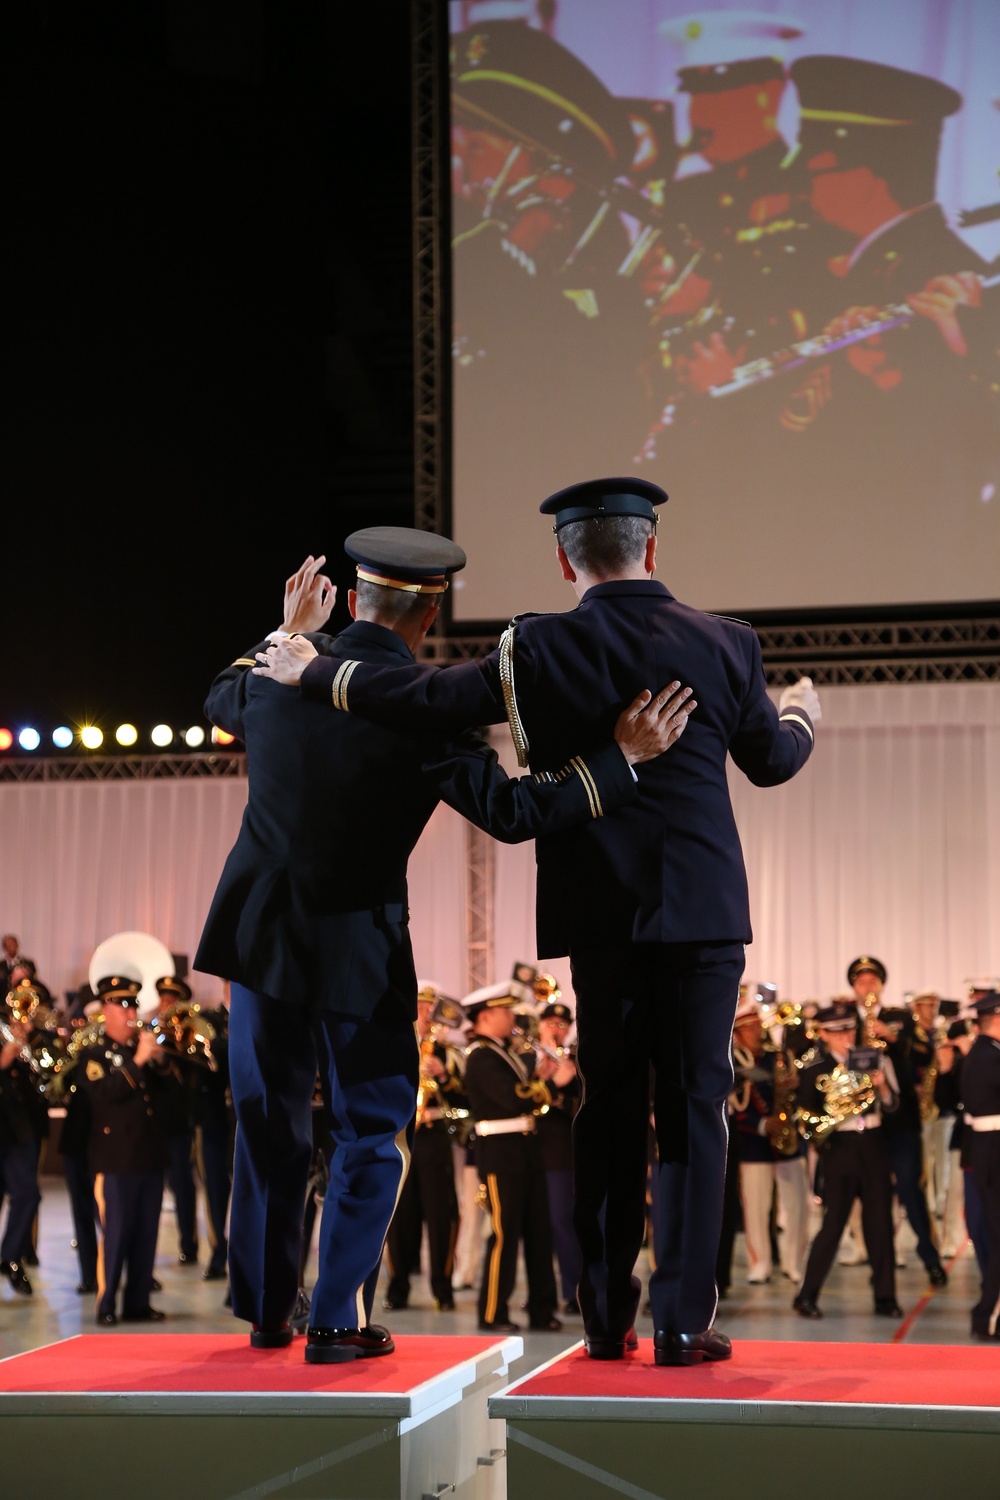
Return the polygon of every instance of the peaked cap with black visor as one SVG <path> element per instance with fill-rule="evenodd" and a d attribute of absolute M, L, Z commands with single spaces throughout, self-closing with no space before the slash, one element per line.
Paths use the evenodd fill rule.
<path fill-rule="evenodd" d="M 449 575 L 465 566 L 467 559 L 464 550 L 448 538 L 429 532 L 407 527 L 377 526 L 359 530 L 349 535 L 344 544 L 345 552 L 357 565 L 358 580 L 411 593 L 432 596 L 443 595 L 449 585 Z"/>
<path fill-rule="evenodd" d="M 554 516 L 553 530 L 557 535 L 560 529 L 571 522 L 617 516 L 639 516 L 651 520 L 655 526 L 659 520 L 655 508 L 668 500 L 668 494 L 654 483 L 630 477 L 614 477 L 581 482 L 563 489 L 549 496 L 540 506 L 540 513 Z"/>

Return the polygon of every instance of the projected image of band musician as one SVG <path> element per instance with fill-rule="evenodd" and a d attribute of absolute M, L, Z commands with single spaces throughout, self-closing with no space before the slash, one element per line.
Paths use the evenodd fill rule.
<path fill-rule="evenodd" d="M 861 27 L 850 5 L 802 2 L 791 17 L 724 6 L 690 14 L 666 1 L 635 29 L 612 26 L 599 4 L 560 0 L 539 20 L 483 20 L 452 36 L 455 517 L 462 532 L 463 497 L 474 497 L 478 548 L 485 555 L 518 554 L 508 523 L 511 486 L 549 487 L 570 472 L 637 472 L 688 496 L 699 521 L 677 511 L 689 539 L 723 529 L 733 546 L 692 584 L 701 606 L 739 613 L 765 608 L 991 597 L 984 559 L 997 547 L 1000 474 L 1000 205 L 995 206 L 1000 129 L 985 59 L 1000 67 L 1000 15 L 983 0 L 937 6 L 935 25 L 905 5 L 882 8 Z M 894 551 L 891 579 L 869 589 L 850 569 L 860 528 Z M 766 533 L 788 541 L 786 598 L 759 567 L 745 567 Z M 525 608 L 547 602 L 542 566 L 520 556 Z M 481 608 L 471 603 L 480 582 L 472 572 L 456 608 L 472 619 L 493 618 L 487 578 Z M 818 523 L 831 533 L 814 553 L 792 557 L 792 536 Z M 946 580 L 932 535 L 973 559 Z M 904 64 L 935 54 L 950 61 L 948 81 Z"/>

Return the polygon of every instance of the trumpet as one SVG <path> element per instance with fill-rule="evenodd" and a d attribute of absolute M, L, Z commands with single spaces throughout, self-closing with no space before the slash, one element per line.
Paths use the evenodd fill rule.
<path fill-rule="evenodd" d="M 174 1003 L 160 1014 L 138 1024 L 136 1031 L 152 1035 L 158 1047 L 162 1049 L 164 1054 L 181 1061 L 206 1067 L 213 1072 L 218 1071 L 218 1063 L 212 1051 L 212 1044 L 216 1036 L 215 1027 L 200 1014 L 200 1006 L 195 1002 L 181 1000 Z"/>
<path fill-rule="evenodd" d="M 57 1010 L 43 1003 L 40 991 L 26 978 L 6 995 L 6 1010 L 9 1017 L 0 1017 L 0 1037 L 5 1043 L 18 1045 L 20 1057 L 37 1076 L 37 1090 L 46 1095 L 54 1091 L 53 1086 L 57 1077 L 68 1065 L 68 1053 L 63 1024 Z M 28 1035 L 24 1028 L 30 1028 L 35 1035 Z"/>

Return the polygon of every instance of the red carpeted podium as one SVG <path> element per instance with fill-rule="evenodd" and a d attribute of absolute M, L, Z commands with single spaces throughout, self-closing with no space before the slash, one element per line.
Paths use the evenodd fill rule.
<path fill-rule="evenodd" d="M 602 1498 L 717 1500 L 720 1492 L 748 1500 L 775 1500 L 775 1496 L 867 1492 L 888 1500 L 955 1494 L 966 1500 L 995 1500 L 1000 1487 L 1000 1348 L 983 1346 L 891 1345 L 738 1341 L 732 1361 L 689 1368 L 656 1368 L 651 1340 L 621 1362 L 592 1362 L 581 1343 L 487 1400 L 490 1416 L 506 1421 L 507 1491 L 512 1500 L 593 1500 Z"/>
<path fill-rule="evenodd" d="M 13 1500 L 126 1500 L 262 1500 L 266 1495 L 298 1500 L 383 1500 L 452 1494 L 483 1500 L 502 1500 L 506 1492 L 502 1458 L 503 1424 L 488 1417 L 487 1398 L 507 1380 L 510 1363 L 524 1352 L 519 1337 L 405 1337 L 392 1355 L 333 1366 L 305 1365 L 301 1338 L 286 1350 L 253 1351 L 245 1335 L 114 1334 L 82 1335 L 0 1361 L 0 1471 L 3 1494 Z"/>

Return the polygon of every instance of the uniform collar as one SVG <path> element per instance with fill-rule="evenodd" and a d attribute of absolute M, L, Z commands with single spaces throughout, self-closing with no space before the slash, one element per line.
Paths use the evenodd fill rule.
<path fill-rule="evenodd" d="M 407 645 L 397 633 L 375 622 L 361 620 L 353 622 L 340 633 L 338 640 L 347 643 L 363 643 L 376 646 L 383 650 L 402 657 L 406 661 L 413 662 L 415 658 Z"/>
<path fill-rule="evenodd" d="M 673 597 L 662 583 L 655 579 L 626 579 L 608 581 L 594 585 L 581 597 L 580 604 L 587 603 L 594 599 L 606 597 L 646 596 L 654 595 L 671 601 Z"/>

